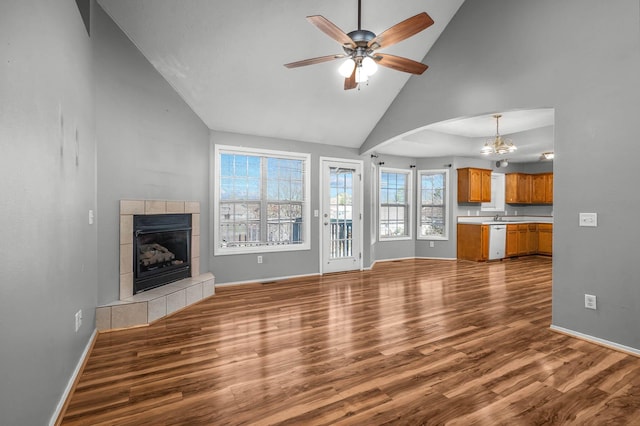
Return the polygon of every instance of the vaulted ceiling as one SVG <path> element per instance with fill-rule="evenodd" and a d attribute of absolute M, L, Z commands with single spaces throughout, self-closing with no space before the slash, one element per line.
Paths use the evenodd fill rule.
<path fill-rule="evenodd" d="M 357 0 L 282 0 L 276 1 L 256 0 L 234 1 L 189 0 L 97 0 L 101 6 L 210 129 L 278 138 L 358 148 L 365 140 L 409 78 L 429 78 L 429 70 L 418 76 L 381 67 L 368 83 L 355 90 L 343 90 L 344 78 L 338 74 L 339 60 L 288 70 L 283 64 L 309 58 L 342 53 L 341 46 L 308 22 L 305 16 L 322 15 L 347 33 L 357 28 Z M 402 56 L 421 62 L 461 5 L 465 0 L 362 0 L 362 28 L 378 34 L 405 19 L 425 11 L 436 21 L 431 27 L 381 52 Z M 393 142 L 428 148 L 449 142 L 446 137 L 428 138 L 435 133 L 465 135 L 474 121 L 465 120 L 456 126 L 452 123 L 416 130 L 415 134 L 400 136 Z M 447 150 L 443 144 L 436 151 L 423 149 L 424 157 Z M 489 122 L 484 133 L 495 127 Z M 384 149 L 392 150 L 394 146 L 388 144 Z"/>

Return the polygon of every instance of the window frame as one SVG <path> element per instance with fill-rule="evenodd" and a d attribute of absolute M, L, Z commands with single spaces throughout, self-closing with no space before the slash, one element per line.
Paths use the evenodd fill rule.
<path fill-rule="evenodd" d="M 214 145 L 214 189 L 212 230 L 213 238 L 214 256 L 272 252 L 302 251 L 311 249 L 311 176 L 310 171 L 311 155 L 307 153 L 302 153 L 255 148 L 223 145 Z M 303 162 L 303 181 L 302 224 L 303 242 L 299 244 L 275 244 L 271 245 L 265 244 L 246 247 L 221 247 L 220 216 L 220 208 L 221 202 L 220 198 L 222 181 L 221 176 L 221 154 L 233 154 L 271 158 L 298 160 Z M 261 210 L 265 211 L 268 203 L 263 190 L 257 203 L 261 203 Z M 264 166 L 260 173 L 260 179 L 264 182 Z M 261 218 L 260 222 L 268 223 L 268 217 Z"/>
<path fill-rule="evenodd" d="M 437 241 L 449 241 L 449 226 L 450 224 L 449 215 L 451 203 L 451 199 L 450 176 L 449 169 L 426 169 L 418 171 L 417 175 L 416 226 L 416 240 Z M 421 210 L 423 205 L 422 194 L 422 176 L 426 174 L 431 175 L 444 174 L 444 181 L 445 189 L 443 206 L 444 236 L 435 236 L 431 235 L 427 236 L 421 236 L 421 230 L 422 224 L 421 222 L 422 214 Z"/>
<path fill-rule="evenodd" d="M 413 186 L 414 174 L 412 169 L 409 170 L 389 167 L 380 167 L 378 172 L 377 205 L 377 209 L 378 215 L 376 224 L 378 237 L 379 242 L 391 241 L 412 240 L 413 238 Z M 382 189 L 382 173 L 404 174 L 407 175 L 406 201 L 405 206 L 406 215 L 405 228 L 405 235 L 397 236 L 384 236 L 381 229 L 383 216 L 382 211 L 383 207 L 382 198 L 380 194 Z"/>

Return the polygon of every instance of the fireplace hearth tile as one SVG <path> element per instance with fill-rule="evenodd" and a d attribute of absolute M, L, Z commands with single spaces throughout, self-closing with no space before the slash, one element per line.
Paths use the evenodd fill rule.
<path fill-rule="evenodd" d="M 123 300 L 119 300 L 96 308 L 96 328 L 100 331 L 107 331 L 113 329 L 145 325 L 164 317 L 174 312 L 215 294 L 215 276 L 208 272 L 196 277 L 188 278 L 131 296 Z"/>
<path fill-rule="evenodd" d="M 158 298 L 148 301 L 148 321 L 149 323 L 157 320 L 167 315 L 167 306 L 166 295 Z"/>
<path fill-rule="evenodd" d="M 130 327 L 142 324 L 147 324 L 147 303 L 133 303 L 127 304 L 115 305 L 111 307 L 112 316 L 111 317 L 111 328 L 123 328 Z"/>
<path fill-rule="evenodd" d="M 177 291 L 166 296 L 167 304 L 167 314 L 175 312 L 185 307 L 186 307 L 186 289 L 181 290 Z"/>
<path fill-rule="evenodd" d="M 192 214 L 192 235 L 197 236 L 201 235 L 200 232 L 200 215 L 201 214 L 197 213 L 196 214 Z"/>
<path fill-rule="evenodd" d="M 215 288 L 214 279 L 209 279 L 211 280 L 207 280 L 202 283 L 203 294 L 203 298 L 206 298 L 214 295 L 215 293 Z"/>
<path fill-rule="evenodd" d="M 120 296 L 121 300 L 133 296 L 133 274 L 131 271 L 130 273 L 122 274 L 120 276 Z"/>
<path fill-rule="evenodd" d="M 194 201 L 186 201 L 185 204 L 185 213 L 189 213 L 193 214 L 196 213 L 200 213 L 200 202 Z"/>
<path fill-rule="evenodd" d="M 181 214 L 185 213 L 185 202 L 183 201 L 166 201 L 166 213 L 171 214 Z"/>
<path fill-rule="evenodd" d="M 194 235 L 192 236 L 191 245 L 191 251 L 192 257 L 200 257 L 200 236 L 198 235 Z"/>
<path fill-rule="evenodd" d="M 132 236 L 133 230 L 133 215 L 120 215 L 120 244 L 127 244 L 131 243 L 132 239 L 131 234 Z"/>
<path fill-rule="evenodd" d="M 96 329 L 99 331 L 111 329 L 111 306 L 106 306 L 104 307 L 98 307 L 96 310 Z"/>
<path fill-rule="evenodd" d="M 133 271 L 133 244 L 120 244 L 120 275 L 126 274 Z"/>
<path fill-rule="evenodd" d="M 149 215 L 156 214 L 166 214 L 167 212 L 166 205 L 166 201 L 152 200 L 145 200 L 145 214 Z"/>
<path fill-rule="evenodd" d="M 192 257 L 191 266 L 191 277 L 198 277 L 200 274 L 200 258 L 198 257 Z"/>
<path fill-rule="evenodd" d="M 125 215 L 144 214 L 145 208 L 145 202 L 142 200 L 120 200 L 120 214 Z"/>
<path fill-rule="evenodd" d="M 200 283 L 189 287 L 185 289 L 186 293 L 186 305 L 188 306 L 195 303 L 199 301 L 203 298 L 202 283 Z"/>

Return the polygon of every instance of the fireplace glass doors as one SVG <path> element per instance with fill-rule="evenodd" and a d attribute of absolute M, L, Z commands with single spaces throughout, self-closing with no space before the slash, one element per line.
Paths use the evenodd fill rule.
<path fill-rule="evenodd" d="M 163 214 L 161 215 L 134 215 L 134 245 L 133 249 L 134 257 L 134 276 L 133 295 L 171 282 L 190 277 L 191 243 L 191 214 Z"/>

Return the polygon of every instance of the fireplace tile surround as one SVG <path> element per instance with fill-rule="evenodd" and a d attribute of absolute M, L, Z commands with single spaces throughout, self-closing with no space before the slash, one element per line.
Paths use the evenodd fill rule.
<path fill-rule="evenodd" d="M 200 203 L 193 201 L 139 200 L 120 200 L 120 265 L 120 300 L 96 308 L 96 328 L 101 331 L 144 325 L 148 324 L 198 301 L 215 294 L 215 278 L 211 273 L 199 274 L 200 246 Z M 191 277 L 137 294 L 133 296 L 133 215 L 167 214 L 171 213 L 192 214 L 191 255 Z"/>

